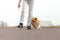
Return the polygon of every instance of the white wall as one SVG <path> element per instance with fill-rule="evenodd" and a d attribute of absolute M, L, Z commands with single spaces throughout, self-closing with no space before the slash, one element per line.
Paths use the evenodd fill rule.
<path fill-rule="evenodd" d="M 60 24 L 60 17 L 59 19 L 60 15 L 59 16 L 60 12 L 60 0 L 35 0 L 34 7 L 33 15 L 34 14 L 33 16 L 36 17 L 40 18 L 41 20 L 45 20 L 52 21 L 53 24 L 56 25 Z M 0 0 L 0 20 L 2 20 L 8 23 L 9 26 L 13 26 L 18 25 L 21 11 L 21 9 L 18 9 L 17 6 L 18 0 Z M 26 25 L 27 18 L 26 21 L 24 19 L 24 25 Z M 27 14 L 26 13 L 26 15 L 27 15 Z M 26 19 L 26 16 L 25 17 Z"/>

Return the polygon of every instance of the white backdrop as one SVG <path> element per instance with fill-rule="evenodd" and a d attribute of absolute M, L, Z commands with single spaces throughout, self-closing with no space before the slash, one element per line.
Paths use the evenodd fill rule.
<path fill-rule="evenodd" d="M 34 7 L 33 16 L 36 17 L 38 17 L 41 21 L 45 20 L 43 21 L 47 20 L 50 21 L 55 25 L 59 25 L 60 23 L 60 17 L 59 19 L 60 15 L 60 0 L 35 0 Z M 2 20 L 8 23 L 8 26 L 14 26 L 19 24 L 20 15 L 21 11 L 21 7 L 20 9 L 17 8 L 18 0 L 0 0 L 0 20 Z M 27 20 L 25 15 L 24 25 L 26 25 Z M 27 11 L 26 14 L 27 16 Z"/>

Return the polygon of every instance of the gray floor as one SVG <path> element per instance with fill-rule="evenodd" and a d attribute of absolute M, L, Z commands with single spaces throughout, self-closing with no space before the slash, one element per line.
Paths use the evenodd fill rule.
<path fill-rule="evenodd" d="M 30 30 L 17 28 L 0 28 L 0 40 L 60 40 L 60 28 L 42 28 L 41 30 L 37 29 L 39 30 L 34 29 Z"/>

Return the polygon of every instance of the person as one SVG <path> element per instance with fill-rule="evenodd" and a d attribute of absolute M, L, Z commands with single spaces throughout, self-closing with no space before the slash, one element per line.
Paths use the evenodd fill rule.
<path fill-rule="evenodd" d="M 25 3 L 27 3 L 29 9 L 28 12 L 28 18 L 27 25 L 27 29 L 31 29 L 31 22 L 33 11 L 33 6 L 34 0 L 23 0 L 22 9 L 20 20 L 20 22 L 18 28 L 23 28 L 23 23 L 25 11 L 25 5 L 26 7 Z M 20 8 L 21 5 L 20 4 L 22 0 L 19 0 L 18 4 L 18 8 Z"/>

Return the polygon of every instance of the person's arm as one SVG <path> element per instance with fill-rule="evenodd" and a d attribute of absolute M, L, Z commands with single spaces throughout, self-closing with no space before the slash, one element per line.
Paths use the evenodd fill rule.
<path fill-rule="evenodd" d="M 20 6 L 21 0 L 19 0 L 18 4 L 18 8 L 20 8 Z"/>

